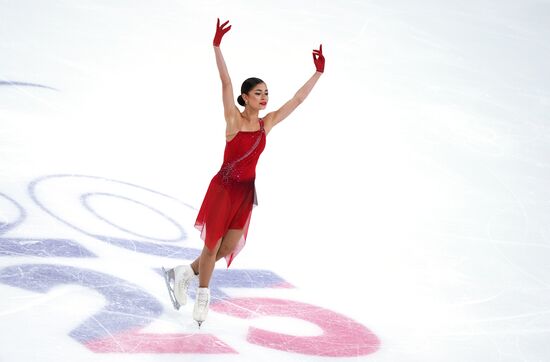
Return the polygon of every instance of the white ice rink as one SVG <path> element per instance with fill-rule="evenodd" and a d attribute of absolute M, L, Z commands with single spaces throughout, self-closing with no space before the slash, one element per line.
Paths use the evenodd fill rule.
<path fill-rule="evenodd" d="M 548 0 L 415 1 L 399 0 L 294 1 L 0 0 L 0 362 L 114 361 L 342 361 L 425 362 L 550 361 L 550 4 Z M 191 317 L 193 301 L 178 312 L 172 308 L 159 269 L 189 262 L 203 245 L 193 224 L 208 184 L 221 165 L 224 145 L 224 125 L 220 86 L 212 46 L 217 16 L 233 25 L 221 45 L 236 91 L 244 79 L 254 75 L 265 80 L 270 92 L 269 112 L 281 106 L 315 72 L 310 52 L 322 42 L 326 61 L 325 73 L 304 104 L 270 133 L 256 172 L 259 206 L 254 210 L 247 245 L 228 270 L 220 260 L 212 280 L 213 302 L 208 319 L 199 331 Z"/>

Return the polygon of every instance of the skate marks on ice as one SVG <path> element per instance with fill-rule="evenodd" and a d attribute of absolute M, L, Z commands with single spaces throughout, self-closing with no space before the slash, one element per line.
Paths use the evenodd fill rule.
<path fill-rule="evenodd" d="M 242 330 L 243 342 L 228 341 L 222 330 L 188 331 L 178 318 L 183 315 L 173 310 L 164 290 L 162 271 L 156 265 L 181 263 L 181 259 L 191 260 L 200 253 L 200 242 L 193 244 L 188 235 L 196 210 L 189 205 L 163 193 L 131 183 L 92 176 L 76 175 L 51 175 L 32 180 L 27 189 L 34 207 L 28 207 L 15 197 L 4 193 L 0 194 L 2 213 L 0 220 L 0 255 L 7 266 L 0 269 L 0 289 L 9 301 L 10 291 L 21 290 L 36 296 L 35 301 L 60 289 L 77 286 L 90 293 L 90 298 L 100 298 L 103 302 L 98 310 L 80 315 L 78 308 L 68 302 L 66 306 L 76 325 L 66 336 L 86 347 L 92 353 L 240 354 L 242 343 L 295 354 L 331 357 L 354 357 L 372 354 L 379 349 L 380 341 L 369 329 L 350 318 L 325 308 L 294 300 L 251 296 L 251 291 L 278 288 L 293 289 L 290 283 L 269 270 L 251 269 L 218 269 L 211 286 L 211 315 L 218 321 L 228 321 Z M 309 328 L 301 329 L 284 329 L 290 320 Z M 28 237 L 40 230 L 46 235 L 39 237 Z M 196 288 L 190 287 L 190 297 L 194 299 Z M 133 270 L 140 277 L 133 277 L 125 269 Z M 19 313 L 17 308 L 11 308 L 11 313 Z M 46 303 L 36 308 L 48 308 Z"/>
<path fill-rule="evenodd" d="M 58 89 L 49 86 L 36 83 L 24 82 L 18 81 L 0 80 L 0 86 L 4 86 L 25 87 L 30 87 L 47 89 L 55 91 L 58 91 Z"/>

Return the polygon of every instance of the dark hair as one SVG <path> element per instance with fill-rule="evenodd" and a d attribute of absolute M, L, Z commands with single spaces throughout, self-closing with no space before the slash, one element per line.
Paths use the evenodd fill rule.
<path fill-rule="evenodd" d="M 245 102 L 242 96 L 242 94 L 246 94 L 252 90 L 256 85 L 263 83 L 265 83 L 264 81 L 260 79 L 255 77 L 252 77 L 247 79 L 242 83 L 241 90 L 241 95 L 238 96 L 237 101 L 240 105 L 244 107 L 245 106 Z"/>

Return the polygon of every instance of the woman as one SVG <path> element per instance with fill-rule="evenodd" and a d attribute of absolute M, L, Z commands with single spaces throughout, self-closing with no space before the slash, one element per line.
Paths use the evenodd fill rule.
<path fill-rule="evenodd" d="M 229 266 L 234 258 L 244 245 L 249 225 L 252 209 L 256 203 L 254 183 L 256 163 L 265 146 L 267 135 L 273 127 L 290 115 L 307 97 L 324 71 L 325 60 L 322 51 L 322 45 L 312 53 L 316 71 L 294 96 L 279 109 L 260 118 L 259 112 L 266 109 L 269 97 L 266 84 L 260 78 L 249 78 L 243 82 L 240 95 L 236 100 L 245 109 L 241 112 L 234 103 L 232 83 L 220 47 L 221 39 L 231 28 L 227 21 L 221 25 L 219 18 L 213 43 L 217 66 L 222 84 L 222 96 L 226 126 L 226 145 L 222 167 L 212 180 L 207 191 L 194 226 L 200 231 L 205 244 L 201 254 L 192 264 L 179 266 L 164 272 L 171 299 L 176 309 L 186 303 L 188 285 L 195 276 L 199 277 L 199 286 L 194 307 L 193 316 L 200 326 L 207 316 L 210 299 L 208 286 L 217 260 L 225 257 Z"/>

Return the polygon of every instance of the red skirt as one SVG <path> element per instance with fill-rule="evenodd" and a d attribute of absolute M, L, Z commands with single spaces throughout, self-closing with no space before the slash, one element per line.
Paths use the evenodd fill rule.
<path fill-rule="evenodd" d="M 234 258 L 242 249 L 245 245 L 253 207 L 257 204 L 255 191 L 254 180 L 243 182 L 233 182 L 229 183 L 223 182 L 222 176 L 217 174 L 211 181 L 196 219 L 195 226 L 201 233 L 201 238 L 207 247 L 211 250 L 215 247 L 220 239 L 231 229 L 243 230 L 243 234 L 232 253 L 226 257 L 227 265 L 229 267 Z"/>

